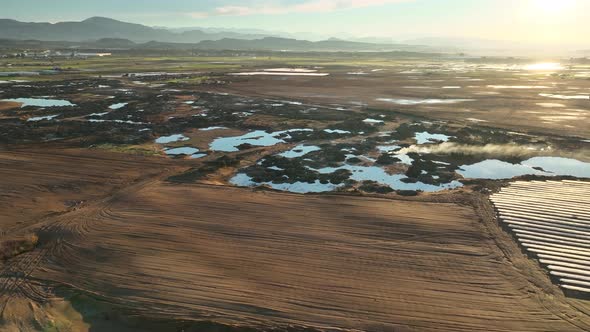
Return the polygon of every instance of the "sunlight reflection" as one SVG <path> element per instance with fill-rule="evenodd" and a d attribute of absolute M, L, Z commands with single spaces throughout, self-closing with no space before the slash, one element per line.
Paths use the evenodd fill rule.
<path fill-rule="evenodd" d="M 531 64 L 524 67 L 525 70 L 538 71 L 547 71 L 558 70 L 562 70 L 565 68 L 559 63 L 538 63 L 534 64 Z"/>

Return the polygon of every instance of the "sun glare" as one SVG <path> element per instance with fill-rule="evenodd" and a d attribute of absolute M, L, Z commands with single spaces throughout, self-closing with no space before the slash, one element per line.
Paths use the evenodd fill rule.
<path fill-rule="evenodd" d="M 524 67 L 525 70 L 538 71 L 553 71 L 562 70 L 565 68 L 559 63 L 534 63 L 536 64 L 531 64 Z"/>
<path fill-rule="evenodd" d="M 576 2 L 576 0 L 532 0 L 533 5 L 537 8 L 544 12 L 552 14 L 558 13 L 568 9 L 572 7 Z"/>

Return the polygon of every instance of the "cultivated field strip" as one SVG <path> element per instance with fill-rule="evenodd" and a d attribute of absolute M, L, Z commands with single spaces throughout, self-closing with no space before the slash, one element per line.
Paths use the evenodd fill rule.
<path fill-rule="evenodd" d="M 491 196 L 491 200 L 495 206 L 500 220 L 512 230 L 520 243 L 529 253 L 537 257 L 540 263 L 548 269 L 552 279 L 556 280 L 563 289 L 590 297 L 590 182 L 574 181 L 565 181 L 537 181 L 527 182 L 521 181 L 513 183 L 508 187 Z"/>
<path fill-rule="evenodd" d="M 70 150 L 31 149 L 23 150 L 0 151 L 0 236 L 13 228 L 22 228 L 26 222 L 38 222 L 42 217 L 55 212 L 62 212 L 85 201 L 90 201 L 107 195 L 116 188 L 120 188 L 141 178 L 156 174 L 169 164 L 165 158 L 145 158 L 133 156 L 122 157 L 117 154 L 103 152 L 99 150 L 91 151 L 74 149 Z"/>
<path fill-rule="evenodd" d="M 293 326 L 303 326 L 331 330 L 335 328 L 372 331 L 537 331 L 546 329 L 557 331 L 578 331 L 590 326 L 580 317 L 574 325 L 564 319 L 563 306 L 556 307 L 540 298 L 534 288 L 505 258 L 481 225 L 472 209 L 452 204 L 397 201 L 370 198 L 339 196 L 305 196 L 223 187 L 155 183 L 118 197 L 103 205 L 78 210 L 59 217 L 53 231 L 62 235 L 60 248 L 34 273 L 34 277 L 66 284 L 148 314 L 192 320 L 210 320 L 221 323 L 264 328 Z"/>

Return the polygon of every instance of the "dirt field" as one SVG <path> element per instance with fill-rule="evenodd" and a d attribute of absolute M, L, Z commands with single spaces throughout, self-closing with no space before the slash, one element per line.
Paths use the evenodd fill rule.
<path fill-rule="evenodd" d="M 0 231 L 4 234 L 32 223 L 39 223 L 42 218 L 76 209 L 88 201 L 92 201 L 108 196 L 113 190 L 121 188 L 143 178 L 153 176 L 167 167 L 173 167 L 165 158 L 148 158 L 129 156 L 97 150 L 63 149 L 52 149 L 46 150 L 22 148 L 20 149 L 0 150 L 0 176 L 2 180 L 0 186 Z"/>
<path fill-rule="evenodd" d="M 7 253 L 0 262 L 0 331 L 171 331 L 377 331 L 590 331 L 590 302 L 566 297 L 535 260 L 529 258 L 497 223 L 487 195 L 515 176 L 524 181 L 555 175 L 576 177 L 590 160 L 587 92 L 590 82 L 583 70 L 564 69 L 557 74 L 474 67 L 466 61 L 385 61 L 355 64 L 325 62 L 315 65 L 317 59 L 248 61 L 187 75 L 123 76 L 128 71 L 148 70 L 142 67 L 110 68 L 108 76 L 52 77 L 52 81 L 13 82 L 1 91 L 0 116 L 0 246 L 18 239 L 35 239 Z M 524 174 L 493 177 L 462 176 L 463 168 L 492 160 L 509 169 L 536 157 L 561 158 L 555 163 L 575 165 L 564 173 L 532 164 Z M 322 77 L 234 76 L 236 71 L 304 66 L 328 74 Z M 22 105 L 9 100 L 35 96 L 46 102 L 72 101 L 74 106 Z M 295 190 L 310 185 L 332 187 L 323 194 L 300 195 L 268 189 Z M 174 68 L 183 68 L 184 59 L 173 59 Z M 246 176 L 252 184 L 231 180 Z"/>
<path fill-rule="evenodd" d="M 34 263 L 28 278 L 63 284 L 148 315 L 191 320 L 208 320 L 225 324 L 262 328 L 297 326 L 325 329 L 337 328 L 376 331 L 537 331 L 541 330 L 580 331 L 590 327 L 588 318 L 572 308 L 561 295 L 548 296 L 520 274 L 498 247 L 472 208 L 448 203 L 429 203 L 340 196 L 307 196 L 253 191 L 246 189 L 192 185 L 173 185 L 150 181 L 127 188 L 111 198 L 58 217 L 43 229 L 54 236 L 38 250 L 44 255 Z M 31 254 L 19 258 L 25 261 L 38 256 Z"/>
<path fill-rule="evenodd" d="M 390 110 L 412 115 L 419 115 L 434 119 L 471 122 L 475 121 L 480 124 L 516 130 L 590 138 L 590 123 L 588 116 L 589 99 L 563 100 L 542 97 L 539 93 L 557 94 L 571 86 L 581 93 L 590 89 L 590 79 L 547 79 L 544 74 L 537 77 L 521 76 L 517 73 L 477 73 L 463 74 L 442 72 L 414 77 L 397 69 L 364 75 L 349 75 L 345 73 L 337 72 L 330 76 L 318 78 L 292 77 L 280 81 L 276 78 L 260 76 L 233 80 L 232 84 L 227 86 L 224 91 L 249 95 L 262 95 L 266 97 L 294 99 L 311 103 L 338 104 L 349 108 L 353 105 L 364 104 L 374 108 Z M 415 99 L 473 99 L 465 102 L 446 104 L 401 105 L 378 100 L 382 98 Z M 508 87 L 530 87 L 524 89 Z"/>

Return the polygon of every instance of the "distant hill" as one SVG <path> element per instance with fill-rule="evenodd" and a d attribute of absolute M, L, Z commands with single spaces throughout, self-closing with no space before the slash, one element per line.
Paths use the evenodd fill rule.
<path fill-rule="evenodd" d="M 283 50 L 288 51 L 383 51 L 422 51 L 427 52 L 432 50 L 424 47 L 399 44 L 377 44 L 347 41 L 338 39 L 333 39 L 315 42 L 285 38 L 271 37 L 265 37 L 265 38 L 253 40 L 225 39 L 214 41 L 202 41 L 196 47 L 200 49 L 219 50 L 268 50 L 279 51 Z"/>
<path fill-rule="evenodd" d="M 484 39 L 480 38 L 432 37 L 427 38 L 422 38 L 406 40 L 402 43 L 424 45 L 447 52 L 465 52 L 474 55 L 501 56 L 527 56 L 542 57 L 546 58 L 554 56 L 571 56 L 581 47 L 578 45 L 565 43 L 561 44 L 556 44 L 535 42 L 500 40 Z"/>
<path fill-rule="evenodd" d="M 280 52 L 284 51 L 295 52 L 393 52 L 401 56 L 419 56 L 436 55 L 440 53 L 425 47 L 397 44 L 399 45 L 387 44 L 383 45 L 336 40 L 330 40 L 315 42 L 285 38 L 267 37 L 254 40 L 226 39 L 215 41 L 204 41 L 197 43 L 177 43 L 153 41 L 142 43 L 136 43 L 128 39 L 116 38 L 105 38 L 94 41 L 79 42 L 0 39 L 0 49 L 5 49 L 13 51 L 18 50 L 42 51 L 50 49 L 66 51 L 81 50 L 91 50 L 109 52 L 134 52 L 144 50 L 165 51 L 189 51 L 193 53 L 197 51 L 231 52 L 235 51 L 270 52 Z"/>
<path fill-rule="evenodd" d="M 363 51 L 371 51 L 375 52 L 388 51 L 433 52 L 432 48 L 421 46 L 387 43 L 383 44 L 344 40 L 333 38 L 322 41 L 311 41 L 267 36 L 252 34 L 241 34 L 234 31 L 229 32 L 210 30 L 206 32 L 198 30 L 183 30 L 172 31 L 167 29 L 150 27 L 144 25 L 123 22 L 108 18 L 100 17 L 93 17 L 80 22 L 42 23 L 28 23 L 7 19 L 0 19 L 0 39 L 4 40 L 0 47 L 45 47 L 61 45 L 61 47 L 74 48 L 119 49 L 178 49 L 224 50 L 297 51 L 346 51 L 350 52 Z"/>
<path fill-rule="evenodd" d="M 265 37 L 261 35 L 240 34 L 233 32 L 215 32 L 209 33 L 198 30 L 194 30 L 174 32 L 166 29 L 149 27 L 144 25 L 124 22 L 102 17 L 93 17 L 80 22 L 40 23 L 29 23 L 8 19 L 0 19 L 0 39 L 81 42 L 115 38 L 120 39 L 127 39 L 137 43 L 152 41 L 186 43 L 197 43 L 204 40 L 214 40 L 226 38 L 251 39 Z"/>

